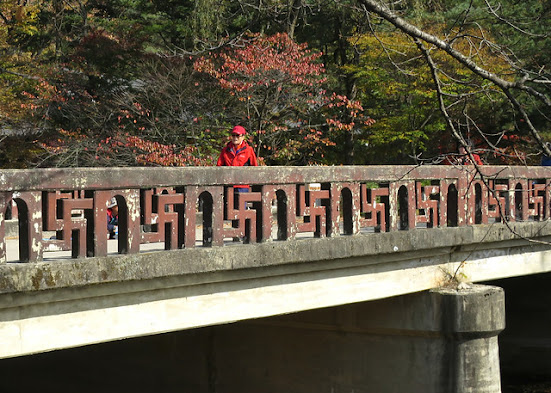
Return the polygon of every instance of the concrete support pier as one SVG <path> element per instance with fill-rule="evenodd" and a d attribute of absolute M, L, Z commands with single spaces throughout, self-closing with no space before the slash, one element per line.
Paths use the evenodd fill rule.
<path fill-rule="evenodd" d="M 474 285 L 467 289 L 441 289 L 388 299 L 313 311 L 228 326 L 217 329 L 211 347 L 214 351 L 211 366 L 215 369 L 212 389 L 217 392 L 289 392 L 300 393 L 321 392 L 344 393 L 354 392 L 403 393 L 501 393 L 498 345 L 497 335 L 505 327 L 504 292 L 498 287 Z"/>

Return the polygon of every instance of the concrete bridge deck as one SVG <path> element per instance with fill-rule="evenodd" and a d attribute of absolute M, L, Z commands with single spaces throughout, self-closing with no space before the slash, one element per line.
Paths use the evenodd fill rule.
<path fill-rule="evenodd" d="M 0 357 L 5 358 L 127 338 L 389 298 L 439 288 L 469 288 L 474 282 L 551 272 L 551 171 L 546 168 L 485 168 L 487 174 L 474 173 L 471 168 L 355 167 L 347 168 L 251 168 L 251 172 L 217 168 L 165 170 L 121 170 L 121 174 L 95 170 L 56 170 L 17 172 L 0 175 L 0 201 L 5 207 L 14 200 L 19 214 L 19 239 L 6 237 L 6 220 L 0 220 L 0 338 Z M 122 207 L 121 239 L 106 241 L 105 204 L 114 195 Z M 247 204 L 235 203 L 232 184 L 252 184 L 252 191 L 245 196 Z M 250 238 L 249 244 L 231 242 L 234 236 Z M 203 204 L 201 216 L 197 211 L 198 200 Z"/>
<path fill-rule="evenodd" d="M 185 329 L 385 298 L 449 285 L 455 287 L 459 282 L 471 283 L 551 271 L 551 247 L 543 242 L 551 241 L 551 225 L 544 223 L 513 223 L 514 230 L 538 242 L 521 239 L 502 224 L 467 227 L 369 234 L 350 237 L 311 239 L 266 243 L 253 246 L 240 244 L 230 247 L 198 248 L 47 262 L 28 264 L 6 264 L 0 267 L 0 283 L 3 293 L 0 297 L 0 354 L 7 357 L 118 339 Z"/>

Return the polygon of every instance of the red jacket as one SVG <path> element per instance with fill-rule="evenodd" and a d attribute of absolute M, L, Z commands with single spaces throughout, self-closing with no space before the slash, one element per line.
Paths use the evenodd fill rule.
<path fill-rule="evenodd" d="M 445 165 L 472 165 L 471 158 L 467 155 L 450 155 L 446 157 L 442 163 Z M 474 160 L 477 165 L 484 165 L 484 164 L 479 155 L 473 153 L 472 155 Z"/>
<path fill-rule="evenodd" d="M 257 159 L 253 149 L 244 140 L 237 150 L 232 142 L 228 142 L 228 143 L 222 150 L 218 159 L 217 166 L 257 166 Z"/>
<path fill-rule="evenodd" d="M 477 165 L 483 165 L 483 163 L 479 155 L 473 153 L 472 155 L 474 160 Z M 463 159 L 462 165 L 471 165 L 472 163 L 470 158 L 467 154 Z"/>

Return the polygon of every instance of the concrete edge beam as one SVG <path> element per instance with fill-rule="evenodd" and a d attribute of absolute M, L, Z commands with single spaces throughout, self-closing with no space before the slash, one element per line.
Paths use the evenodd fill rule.
<path fill-rule="evenodd" d="M 516 239 L 516 246 L 529 245 L 530 241 L 518 237 L 551 236 L 551 224 L 533 223 L 514 223 L 514 234 L 504 224 L 470 227 L 428 229 L 368 234 L 317 239 L 305 239 L 281 242 L 270 242 L 253 245 L 241 245 L 232 247 L 195 248 L 170 251 L 163 251 L 37 263 L 11 263 L 0 265 L 0 294 L 37 291 L 132 280 L 149 280 L 155 278 L 218 272 L 241 269 L 260 269 L 286 265 L 302 265 L 309 269 L 309 265 L 323 261 L 348 260 L 362 257 L 362 264 L 383 263 L 389 260 L 409 259 L 412 252 L 426 252 L 431 254 L 440 249 L 440 253 L 447 253 L 449 248 L 459 252 L 463 248 L 480 250 L 510 247 L 510 241 Z M 319 269 L 317 265 L 310 269 Z"/>

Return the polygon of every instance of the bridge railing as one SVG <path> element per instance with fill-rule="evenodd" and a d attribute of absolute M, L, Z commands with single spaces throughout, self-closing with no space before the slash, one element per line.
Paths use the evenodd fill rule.
<path fill-rule="evenodd" d="M 139 253 L 144 244 L 155 243 L 164 244 L 164 249 L 222 246 L 233 238 L 244 239 L 245 243 L 294 240 L 298 237 L 325 237 L 357 235 L 362 233 L 404 230 L 428 230 L 432 227 L 462 226 L 507 220 L 544 220 L 551 216 L 550 192 L 551 169 L 544 167 L 513 167 L 483 166 L 483 177 L 472 167 L 430 166 L 342 166 L 338 167 L 252 167 L 242 168 L 220 167 L 182 168 L 98 168 L 6 170 L 0 173 L 0 263 L 7 263 L 6 212 L 14 202 L 17 207 L 19 231 L 19 262 L 34 262 L 42 260 L 46 251 L 68 251 L 73 258 L 103 256 L 108 255 L 107 203 L 114 196 L 119 204 L 119 235 L 116 241 L 118 253 Z M 234 193 L 234 185 L 251 185 L 249 193 Z"/>

